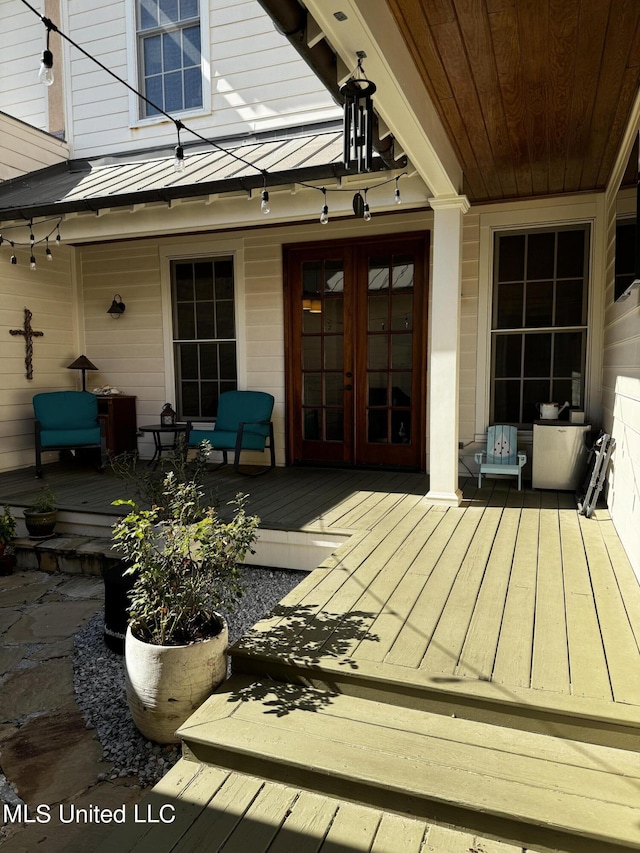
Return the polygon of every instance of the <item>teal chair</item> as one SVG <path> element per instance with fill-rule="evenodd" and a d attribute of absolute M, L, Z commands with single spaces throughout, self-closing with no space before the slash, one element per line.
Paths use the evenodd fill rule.
<path fill-rule="evenodd" d="M 482 475 L 487 473 L 500 474 L 507 474 L 516 476 L 518 480 L 518 490 L 521 490 L 521 471 L 527 460 L 526 454 L 517 450 L 517 427 L 509 425 L 492 425 L 487 429 L 487 450 L 476 453 L 474 458 L 478 465 L 478 487 L 481 487 Z"/>
<path fill-rule="evenodd" d="M 254 473 L 266 473 L 275 466 L 275 454 L 273 425 L 271 419 L 274 403 L 274 397 L 268 393 L 256 391 L 228 391 L 220 395 L 215 425 L 213 429 L 193 429 L 192 422 L 187 422 L 186 431 L 186 447 L 196 448 L 206 439 L 212 448 L 222 452 L 223 458 L 221 465 L 228 464 L 228 451 L 234 451 L 234 471 L 241 473 L 250 473 L 239 469 L 241 450 L 263 451 L 268 448 L 270 455 L 270 466 Z"/>
<path fill-rule="evenodd" d="M 35 440 L 36 476 L 40 478 L 43 473 L 41 457 L 43 451 L 58 451 L 82 448 L 94 448 L 100 450 L 100 463 L 99 470 L 103 470 L 106 457 L 106 445 L 102 419 L 99 418 L 97 397 L 92 393 L 84 391 L 41 392 L 33 397 Z"/>

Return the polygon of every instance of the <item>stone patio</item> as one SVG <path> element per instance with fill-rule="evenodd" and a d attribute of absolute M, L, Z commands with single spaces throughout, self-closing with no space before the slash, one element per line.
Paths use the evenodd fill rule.
<path fill-rule="evenodd" d="M 137 803 L 145 792 L 132 778 L 109 780 L 110 766 L 103 761 L 102 748 L 76 705 L 73 684 L 73 636 L 103 605 L 103 586 L 100 578 L 57 574 L 25 570 L 0 579 L 0 673 L 0 800 L 10 806 L 14 815 L 16 806 L 25 803 L 33 820 L 39 804 L 50 807 L 50 822 L 12 823 L 0 827 L 0 843 L 4 853 L 32 853 L 35 849 L 52 853 L 83 853 L 96 847 L 113 828 L 111 824 L 60 823 L 59 804 L 73 804 L 77 809 L 88 806 L 112 809 Z"/>

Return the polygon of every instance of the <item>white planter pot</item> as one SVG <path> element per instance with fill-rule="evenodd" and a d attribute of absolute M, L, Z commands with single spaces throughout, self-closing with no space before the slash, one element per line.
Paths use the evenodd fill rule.
<path fill-rule="evenodd" d="M 176 731 L 227 676 L 228 627 L 225 621 L 219 635 L 204 641 L 182 646 L 159 646 L 146 643 L 136 639 L 128 627 L 125 642 L 125 682 L 128 705 L 135 725 L 147 739 L 160 743 L 177 743 Z"/>

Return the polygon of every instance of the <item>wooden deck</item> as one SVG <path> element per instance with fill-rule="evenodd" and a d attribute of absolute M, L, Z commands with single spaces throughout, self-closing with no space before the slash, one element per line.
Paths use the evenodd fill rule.
<path fill-rule="evenodd" d="M 640 822 L 633 805 L 640 800 L 640 589 L 605 508 L 586 519 L 578 514 L 572 494 L 514 489 L 510 481 L 485 479 L 481 490 L 470 480 L 464 483 L 464 506 L 445 509 L 426 504 L 427 478 L 416 474 L 279 468 L 263 478 L 247 479 L 225 470 L 212 475 L 211 483 L 222 503 L 244 489 L 264 528 L 348 532 L 350 537 L 232 649 L 234 678 L 180 730 L 191 765 L 216 763 L 227 769 L 395 814 L 405 812 L 440 825 L 450 824 L 516 844 L 542 850 L 599 851 L 640 848 Z M 68 508 L 105 512 L 122 486 L 109 473 L 82 486 L 77 474 L 52 469 L 46 473 Z M 34 486 L 23 472 L 0 476 L 0 500 L 18 504 Z M 396 775 L 397 795 L 389 796 L 385 766 Z M 414 752 L 431 771 L 426 777 L 410 764 Z M 181 843 L 164 850 L 189 849 L 189 827 Z M 344 849 L 369 850 L 365 843 Z"/>

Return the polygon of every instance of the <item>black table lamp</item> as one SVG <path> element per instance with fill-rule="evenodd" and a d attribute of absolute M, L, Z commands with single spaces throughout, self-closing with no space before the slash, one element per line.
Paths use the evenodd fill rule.
<path fill-rule="evenodd" d="M 86 391 L 86 371 L 89 370 L 96 371 L 99 369 L 84 355 L 82 355 L 66 367 L 69 369 L 78 369 L 82 371 L 82 390 Z"/>

